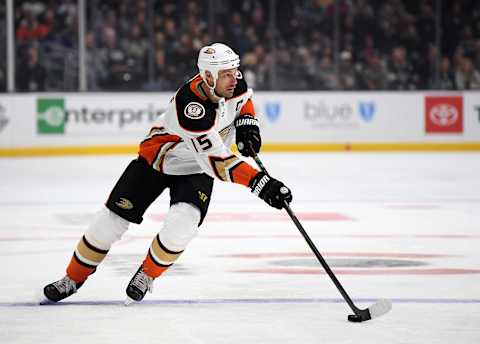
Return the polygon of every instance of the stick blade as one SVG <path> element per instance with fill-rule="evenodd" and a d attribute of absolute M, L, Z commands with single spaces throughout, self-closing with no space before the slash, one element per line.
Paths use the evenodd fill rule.
<path fill-rule="evenodd" d="M 370 315 L 372 319 L 375 318 L 379 317 L 389 312 L 392 308 L 392 304 L 389 300 L 385 299 L 380 299 L 374 304 L 368 308 Z"/>

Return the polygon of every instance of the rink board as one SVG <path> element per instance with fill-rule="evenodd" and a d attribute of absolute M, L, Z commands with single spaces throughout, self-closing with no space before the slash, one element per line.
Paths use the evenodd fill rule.
<path fill-rule="evenodd" d="M 260 122 L 265 151 L 409 151 L 413 150 L 434 151 L 463 150 L 480 151 L 480 92 L 256 92 L 253 98 Z M 56 155 L 73 154 L 119 154 L 135 152 L 138 144 L 159 115 L 164 111 L 172 96 L 170 93 L 55 93 L 0 95 L 0 156 Z"/>

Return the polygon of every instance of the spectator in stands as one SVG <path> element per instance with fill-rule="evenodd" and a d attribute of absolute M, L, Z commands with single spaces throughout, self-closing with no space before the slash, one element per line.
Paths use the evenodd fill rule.
<path fill-rule="evenodd" d="M 357 79 L 355 68 L 352 62 L 352 54 L 349 50 L 344 50 L 340 55 L 339 76 L 339 88 L 346 90 L 352 90 L 357 89 L 358 85 L 357 84 Z"/>
<path fill-rule="evenodd" d="M 26 58 L 25 56 L 26 61 L 18 61 L 20 62 L 17 69 L 17 90 L 27 92 L 38 92 L 45 91 L 46 70 L 39 62 L 39 58 L 38 49 L 34 46 L 30 46 L 27 51 Z"/>
<path fill-rule="evenodd" d="M 245 39 L 244 30 L 246 25 L 243 22 L 244 18 L 240 12 L 236 11 L 231 14 L 231 25 L 227 26 L 227 31 L 228 31 L 227 35 L 229 41 L 235 42 L 238 49 L 239 55 L 243 55 L 248 49 L 247 43 Z"/>
<path fill-rule="evenodd" d="M 127 57 L 127 62 L 131 71 L 139 78 L 143 79 L 143 82 L 146 81 L 146 66 L 148 46 L 148 42 L 145 35 L 142 31 L 140 25 L 136 24 L 131 26 L 130 31 L 127 38 L 122 41 L 121 46 L 122 50 L 126 53 Z"/>
<path fill-rule="evenodd" d="M 155 54 L 155 81 L 157 85 L 156 90 L 159 91 L 165 91 L 173 89 L 176 81 L 175 78 L 176 69 L 174 68 L 172 64 L 167 64 L 165 55 L 164 50 L 158 49 Z"/>
<path fill-rule="evenodd" d="M 296 89 L 305 90 L 315 89 L 317 85 L 317 76 L 319 73 L 319 69 L 318 62 L 315 57 L 311 50 L 305 47 L 302 47 L 298 49 L 299 60 L 300 62 L 300 71 L 298 79 L 298 83 Z"/>
<path fill-rule="evenodd" d="M 372 53 L 365 56 L 365 65 L 360 64 L 358 68 L 359 68 L 359 81 L 361 89 L 372 90 L 381 90 L 386 89 L 387 85 L 387 74 L 386 69 L 382 62 L 376 53 Z"/>
<path fill-rule="evenodd" d="M 409 57 L 411 62 L 413 63 L 417 61 L 419 57 L 420 53 L 420 47 L 428 46 L 427 42 L 429 42 L 419 35 L 415 26 L 415 19 L 412 15 L 405 16 L 405 21 L 400 24 L 402 28 L 397 37 L 398 44 L 405 48 L 409 53 Z"/>
<path fill-rule="evenodd" d="M 216 1 L 213 9 L 214 23 L 209 23 L 211 2 L 196 0 L 98 0 L 87 3 L 88 28 L 98 43 L 90 57 L 96 61 L 98 82 L 88 82 L 89 87 L 96 84 L 101 89 L 127 89 L 148 81 L 159 80 L 163 88 L 173 81 L 172 86 L 185 79 L 191 72 L 191 52 L 212 41 L 223 41 L 230 44 L 249 60 L 245 74 L 259 90 L 274 89 L 330 89 L 383 88 L 404 90 L 434 87 L 434 82 L 439 81 L 442 89 L 452 85 L 449 75 L 455 72 L 460 80 L 470 80 L 464 76 L 463 57 L 470 58 L 475 70 L 480 70 L 480 11 L 477 0 L 466 0 L 442 3 L 442 35 L 441 50 L 432 51 L 436 39 L 435 24 L 435 0 L 412 2 L 401 0 L 308 0 L 301 1 L 287 0 L 271 2 L 267 0 Z M 78 14 L 76 0 L 15 0 L 17 50 L 26 51 L 32 43 L 36 44 L 41 57 L 40 64 L 47 68 L 48 87 L 57 79 L 58 90 L 62 90 L 65 70 L 73 70 L 66 67 L 77 51 L 77 22 Z M 334 61 L 333 46 L 351 53 L 348 59 Z M 115 47 L 108 47 L 104 35 L 114 35 Z M 153 60 L 155 75 L 147 76 L 148 66 Z M 337 9 L 340 33 L 335 34 L 335 13 Z M 440 56 L 446 56 L 450 61 L 437 65 Z M 271 18 L 270 5 L 275 5 L 275 18 Z M 276 30 L 267 29 L 273 19 Z M 389 79 L 385 85 L 385 67 L 388 71 Z M 169 70 L 165 72 L 161 61 L 165 61 Z M 64 56 L 64 62 L 56 60 L 57 56 Z M 331 44 L 334 37 L 338 38 L 338 44 Z M 436 81 L 439 67 L 442 76 Z M 155 10 L 149 14 L 150 3 Z M 102 65 L 105 73 L 99 72 Z M 152 89 L 150 84 L 144 89 Z M 105 30 L 114 32 L 105 34 Z"/>
<path fill-rule="evenodd" d="M 420 59 L 420 55 L 416 56 L 416 62 L 414 67 L 415 69 L 414 73 L 419 76 L 417 84 L 417 88 L 422 89 L 426 89 L 430 87 L 435 88 L 435 80 L 437 73 L 439 54 L 437 47 L 430 43 Z"/>
<path fill-rule="evenodd" d="M 407 58 L 407 53 L 405 48 L 401 46 L 393 48 L 390 58 L 387 64 L 388 75 L 387 76 L 387 88 L 391 90 L 411 90 L 416 88 L 415 83 L 416 74 L 414 74 L 414 70 Z"/>
<path fill-rule="evenodd" d="M 254 89 L 257 89 L 256 76 L 256 72 L 255 72 L 257 64 L 257 62 L 256 55 L 252 53 L 248 53 L 243 56 L 242 60 L 242 64 L 243 76 L 245 79 L 248 85 Z"/>
<path fill-rule="evenodd" d="M 473 64 L 471 59 L 468 57 L 463 57 L 460 62 L 455 71 L 455 83 L 460 91 L 461 90 L 480 89 L 480 71 L 476 70 Z"/>
<path fill-rule="evenodd" d="M 176 71 L 175 80 L 184 82 L 188 81 L 188 75 L 195 74 L 196 61 L 191 57 L 195 56 L 196 52 L 193 48 L 193 42 L 190 36 L 184 33 L 177 39 L 178 41 L 173 50 L 170 56 L 171 60 L 169 61 L 175 61 L 175 67 Z"/>
<path fill-rule="evenodd" d="M 268 53 L 264 45 L 259 42 L 254 48 L 253 51 L 257 59 L 256 71 L 256 75 L 255 77 L 256 81 L 257 89 L 263 90 L 268 89 L 269 79 L 268 80 L 269 70 L 272 62 L 271 57 Z"/>
<path fill-rule="evenodd" d="M 319 79 L 320 82 L 317 89 L 323 89 L 332 90 L 337 89 L 338 85 L 339 85 L 338 80 L 333 63 L 331 55 L 327 53 L 325 54 L 320 62 Z"/>
<path fill-rule="evenodd" d="M 451 68 L 451 63 L 448 57 L 443 57 L 441 61 L 439 75 L 439 79 L 437 84 L 434 76 L 431 77 L 429 84 L 429 88 L 432 89 L 449 90 L 453 90 L 457 89 L 453 72 Z"/>
<path fill-rule="evenodd" d="M 25 19 L 21 20 L 19 26 L 16 31 L 16 39 L 20 42 L 30 41 L 35 40 L 41 40 L 45 38 L 49 34 L 49 29 L 46 25 L 39 23 L 35 17 L 29 20 Z"/>
<path fill-rule="evenodd" d="M 198 18 L 190 14 L 187 20 L 187 25 L 185 29 L 186 34 L 190 37 L 192 41 L 192 45 L 194 50 L 199 50 L 203 46 L 209 42 L 210 40 L 204 41 L 203 37 L 207 30 L 207 23 L 198 19 Z"/>
<path fill-rule="evenodd" d="M 476 41 L 473 35 L 473 32 L 471 27 L 469 26 L 465 26 L 462 31 L 463 31 L 462 34 L 461 41 L 458 47 L 462 49 L 464 54 L 468 56 L 473 56 L 475 52 L 475 45 Z"/>
<path fill-rule="evenodd" d="M 99 50 L 99 54 L 102 61 L 102 65 L 105 66 L 107 73 L 106 78 L 100 82 L 100 86 L 104 87 L 108 89 L 117 90 L 126 89 L 131 77 L 127 63 L 127 54 L 120 46 L 118 42 L 116 33 L 112 27 L 103 27 L 103 39 L 101 48 Z"/>
<path fill-rule="evenodd" d="M 108 75 L 107 71 L 104 65 L 102 64 L 103 60 L 99 55 L 99 50 L 96 49 L 96 44 L 95 37 L 94 33 L 90 31 L 91 32 L 87 32 L 85 39 L 86 49 L 86 65 L 87 89 L 90 91 L 99 91 L 100 89 L 98 84 L 107 79 Z"/>

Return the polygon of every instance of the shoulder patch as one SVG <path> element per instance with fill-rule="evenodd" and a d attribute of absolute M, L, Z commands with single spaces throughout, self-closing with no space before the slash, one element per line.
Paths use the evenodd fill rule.
<path fill-rule="evenodd" d="M 203 100 L 190 89 L 190 83 L 187 83 L 178 91 L 175 97 L 176 112 L 179 124 L 183 129 L 190 132 L 199 133 L 208 131 L 215 125 L 216 119 L 216 106 L 212 102 Z"/>
<path fill-rule="evenodd" d="M 184 110 L 184 115 L 189 118 L 192 119 L 200 119 L 204 117 L 205 115 L 205 109 L 203 105 L 197 102 L 192 102 L 188 103 Z"/>

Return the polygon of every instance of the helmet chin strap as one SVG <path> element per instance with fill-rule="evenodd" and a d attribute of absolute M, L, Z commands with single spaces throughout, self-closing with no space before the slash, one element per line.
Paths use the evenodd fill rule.
<path fill-rule="evenodd" d="M 215 92 L 216 83 L 216 79 L 212 76 L 214 84 L 211 87 L 205 77 L 204 81 L 208 89 L 209 95 L 211 96 L 211 100 L 218 103 L 223 97 L 219 95 Z"/>

